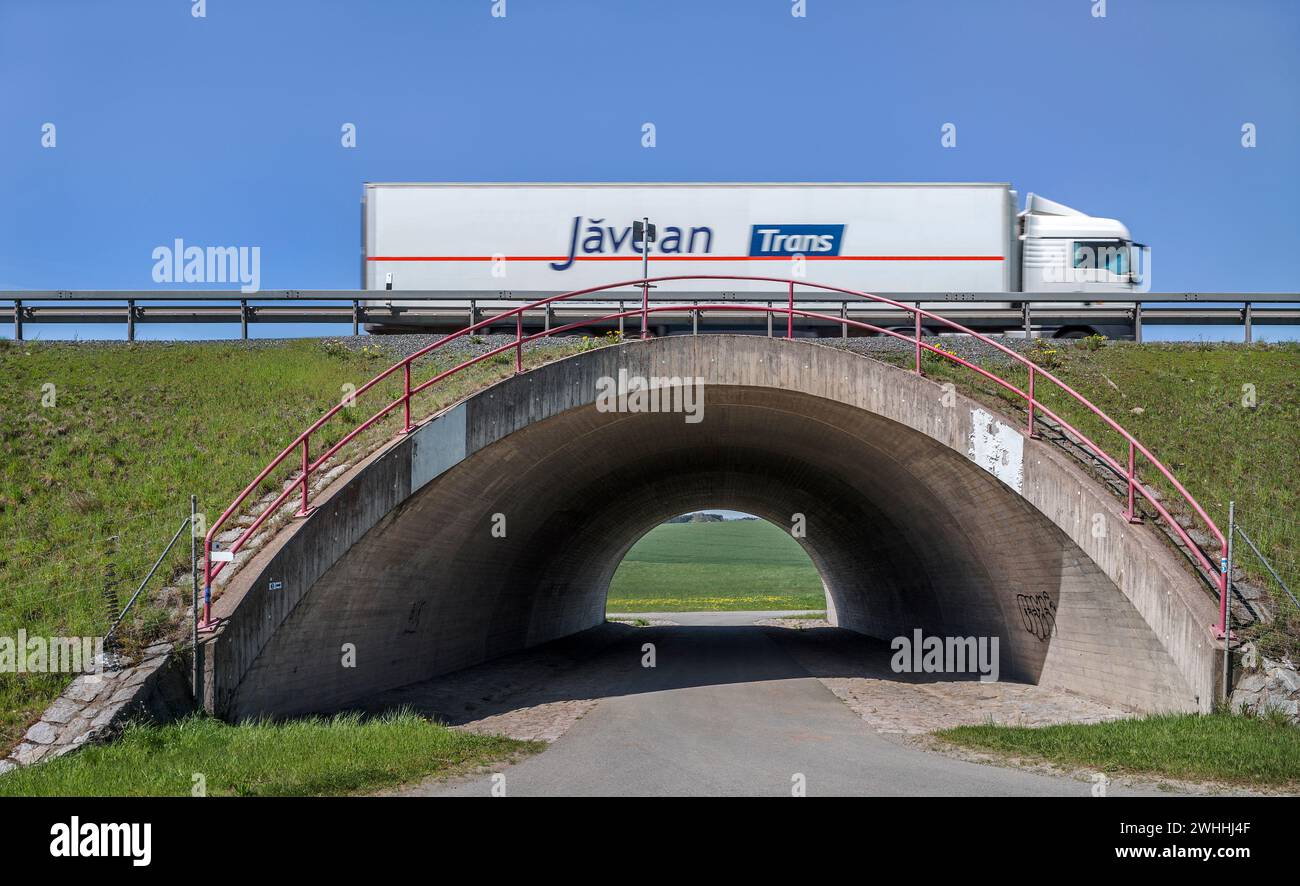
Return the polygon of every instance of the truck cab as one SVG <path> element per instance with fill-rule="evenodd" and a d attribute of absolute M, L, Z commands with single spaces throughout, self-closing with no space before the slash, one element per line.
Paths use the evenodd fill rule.
<path fill-rule="evenodd" d="M 1018 216 L 1022 264 L 1021 292 L 1129 293 L 1145 291 L 1142 272 L 1146 261 L 1146 248 L 1133 242 L 1128 228 L 1118 220 L 1091 216 L 1072 208 L 1031 193 L 1026 197 L 1026 207 Z"/>

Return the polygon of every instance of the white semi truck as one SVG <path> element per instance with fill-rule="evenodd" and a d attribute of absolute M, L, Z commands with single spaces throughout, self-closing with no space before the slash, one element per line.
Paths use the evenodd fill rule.
<path fill-rule="evenodd" d="M 1035 334 L 1132 336 L 1132 324 L 1088 323 L 1086 307 L 1095 299 L 1113 303 L 1148 289 L 1146 253 L 1119 220 L 1092 216 L 1029 193 L 1020 211 L 1017 192 L 1006 183 L 366 183 L 363 193 L 363 289 L 392 291 L 367 304 L 389 307 L 401 321 L 367 328 L 379 332 L 421 327 L 462 328 L 470 299 L 489 316 L 494 299 L 547 295 L 641 277 L 644 245 L 633 224 L 647 217 L 658 231 L 645 256 L 651 277 L 702 274 L 796 278 L 905 299 L 906 294 L 1004 294 L 1003 308 L 1019 307 L 1031 293 L 1079 293 L 1079 322 L 1035 329 Z M 784 284 L 753 281 L 688 281 L 658 285 L 654 293 L 745 294 L 783 298 Z M 437 302 L 402 302 L 400 292 L 437 293 Z M 639 299 L 639 289 L 606 296 Z M 941 312 L 945 303 L 919 302 Z"/>

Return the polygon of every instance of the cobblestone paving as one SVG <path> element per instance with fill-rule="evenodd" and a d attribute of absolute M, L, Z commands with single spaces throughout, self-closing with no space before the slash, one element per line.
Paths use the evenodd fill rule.
<path fill-rule="evenodd" d="M 891 652 L 887 643 L 834 629 L 822 620 L 774 620 L 759 623 L 781 628 L 775 635 L 789 654 L 872 727 L 883 733 L 915 735 L 960 725 L 991 724 L 1037 726 L 1059 723 L 1090 723 L 1124 718 L 1134 714 L 1069 692 L 1043 686 L 1006 682 L 983 683 L 973 679 L 935 679 L 935 675 L 895 674 L 889 667 Z"/>

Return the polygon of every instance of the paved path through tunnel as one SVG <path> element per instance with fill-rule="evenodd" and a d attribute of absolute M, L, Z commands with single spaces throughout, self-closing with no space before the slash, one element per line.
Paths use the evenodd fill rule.
<path fill-rule="evenodd" d="M 823 649 L 815 669 L 847 673 L 859 666 L 844 660 L 838 668 L 830 659 L 862 654 L 847 632 L 825 627 L 822 635 L 751 625 L 752 612 L 725 624 L 716 612 L 702 619 L 707 624 L 630 628 L 607 626 L 614 632 L 576 654 L 577 664 L 561 675 L 558 660 L 530 665 L 550 672 L 514 701 L 496 699 L 500 709 L 590 696 L 583 713 L 546 751 L 504 769 L 507 795 L 790 795 L 795 773 L 805 776 L 808 795 L 1057 795 L 1090 797 L 1091 782 L 971 762 L 929 752 L 875 730 L 804 666 L 797 632 Z M 486 796 L 492 787 L 491 773 L 447 783 L 435 781 L 404 792 L 418 795 Z M 378 706 L 435 701 L 438 680 L 389 693 Z M 641 668 L 642 645 L 654 642 L 658 667 Z M 680 614 L 659 614 L 668 620 L 689 621 Z M 1112 785 L 1110 794 L 1138 793 Z M 490 691 L 481 699 L 491 708 Z M 476 713 L 450 719 L 474 719 Z"/>

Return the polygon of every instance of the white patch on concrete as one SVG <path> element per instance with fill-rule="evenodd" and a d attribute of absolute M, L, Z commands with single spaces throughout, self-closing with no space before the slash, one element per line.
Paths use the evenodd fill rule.
<path fill-rule="evenodd" d="M 977 464 L 1017 492 L 1022 494 L 1023 484 L 1023 453 L 1024 439 L 1018 429 L 1006 425 L 984 410 L 978 408 L 971 411 L 972 431 L 969 437 L 968 457 Z"/>
<path fill-rule="evenodd" d="M 462 403 L 420 428 L 414 436 L 411 460 L 411 492 L 413 493 L 450 468 L 462 461 L 466 455 L 466 405 Z"/>

